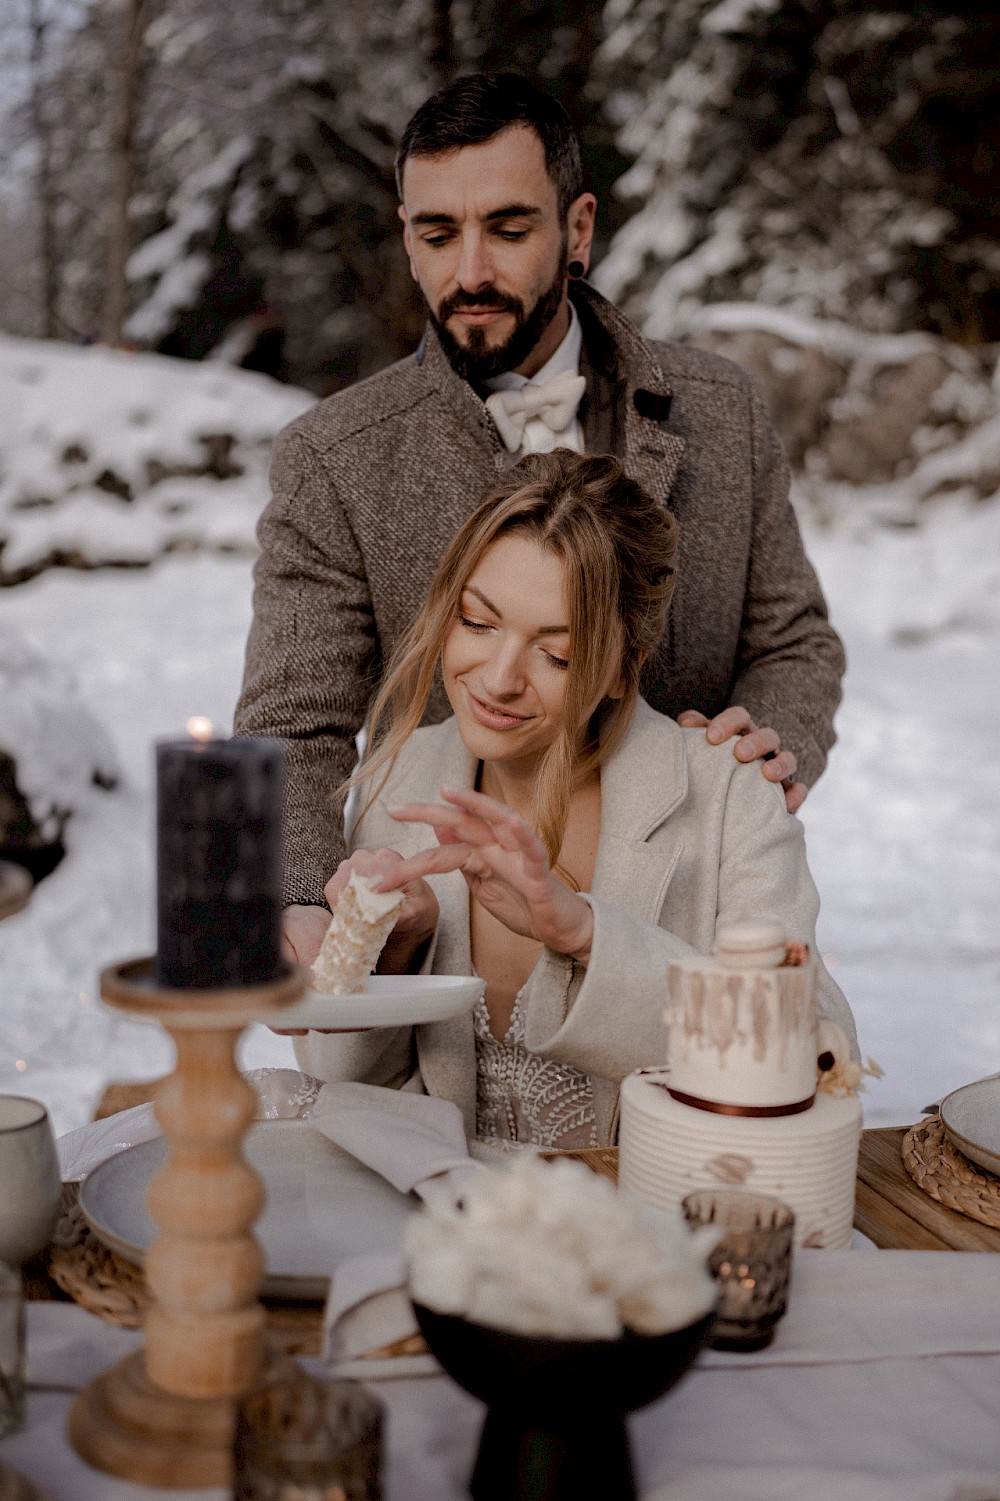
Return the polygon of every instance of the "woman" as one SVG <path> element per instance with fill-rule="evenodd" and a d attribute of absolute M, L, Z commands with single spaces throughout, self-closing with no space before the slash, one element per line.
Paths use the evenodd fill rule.
<path fill-rule="evenodd" d="M 350 854 L 326 888 L 331 907 L 352 871 L 380 874 L 382 890 L 402 888 L 407 898 L 379 965 L 381 971 L 479 974 L 486 994 L 475 1016 L 419 1028 L 349 1034 L 309 1034 L 295 1043 L 300 1066 L 318 1076 L 421 1089 L 457 1102 L 473 1134 L 558 1148 L 603 1145 L 616 1135 L 619 1082 L 634 1068 L 664 1059 L 665 975 L 670 960 L 713 949 L 717 925 L 758 915 L 781 917 L 791 937 L 813 943 L 818 900 L 806 865 L 801 825 L 785 811 L 782 790 L 722 747 L 656 713 L 638 696 L 642 668 L 663 630 L 674 579 L 674 519 L 627 477 L 616 459 L 559 452 L 526 457 L 506 475 L 457 536 L 439 569 L 424 608 L 394 659 L 372 713 L 372 753 L 354 779 L 362 798 Z M 418 728 L 439 666 L 454 717 L 433 727 Z M 820 965 L 820 1007 L 854 1036 L 847 1002 Z M 426 849 L 427 824 L 438 842 Z"/>

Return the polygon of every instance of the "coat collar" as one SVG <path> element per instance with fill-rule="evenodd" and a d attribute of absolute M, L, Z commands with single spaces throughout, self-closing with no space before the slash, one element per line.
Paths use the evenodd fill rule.
<path fill-rule="evenodd" d="M 581 318 L 588 358 L 622 386 L 624 405 L 624 452 L 621 456 L 627 473 L 650 494 L 663 500 L 670 492 L 685 445 L 683 439 L 664 430 L 674 395 L 652 346 L 645 341 L 633 324 L 587 282 L 573 282 L 572 297 Z M 427 326 L 415 359 L 427 379 L 463 424 L 473 423 L 485 445 L 503 468 L 506 451 L 486 406 L 469 383 L 458 376 L 448 360 L 432 325 Z"/>
<path fill-rule="evenodd" d="M 685 798 L 688 784 L 687 765 L 683 732 L 674 721 L 654 711 L 641 697 L 636 703 L 631 722 L 621 743 L 603 765 L 601 770 L 602 832 L 613 831 L 616 838 L 643 845 Z"/>
<path fill-rule="evenodd" d="M 668 886 L 683 850 L 679 841 L 649 841 L 686 797 L 688 783 L 683 731 L 674 723 L 639 699 L 625 738 L 601 768 L 601 827 L 591 895 L 621 908 L 650 923 L 658 922 Z"/>

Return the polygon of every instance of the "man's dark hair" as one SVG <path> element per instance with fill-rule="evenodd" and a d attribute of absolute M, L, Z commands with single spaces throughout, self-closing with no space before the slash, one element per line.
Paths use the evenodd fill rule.
<path fill-rule="evenodd" d="M 403 168 L 409 157 L 442 155 L 470 145 L 484 144 L 515 124 L 531 127 L 542 142 L 548 175 L 556 187 L 560 214 L 565 215 L 570 205 L 584 190 L 579 140 L 567 112 L 557 100 L 516 73 L 481 72 L 456 78 L 429 98 L 415 113 L 404 130 L 395 161 L 396 184 L 401 200 Z"/>

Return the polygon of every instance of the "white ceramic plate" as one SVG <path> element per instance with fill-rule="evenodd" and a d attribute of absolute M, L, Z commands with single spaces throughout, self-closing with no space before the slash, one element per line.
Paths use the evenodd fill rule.
<path fill-rule="evenodd" d="M 400 1253 L 404 1222 L 416 1203 L 302 1121 L 267 1121 L 250 1127 L 244 1153 L 264 1181 L 268 1202 L 254 1230 L 265 1249 L 268 1268 L 264 1291 L 275 1296 L 324 1299 L 333 1270 L 350 1257 L 363 1253 Z M 156 1233 L 145 1205 L 149 1180 L 165 1159 L 168 1145 L 162 1137 L 121 1151 L 94 1169 L 81 1184 L 79 1204 L 94 1233 L 115 1251 L 139 1265 Z"/>
<path fill-rule="evenodd" d="M 472 1009 L 483 992 L 485 982 L 475 977 L 443 975 L 371 975 L 365 990 L 356 994 L 332 996 L 309 990 L 302 1001 L 260 1019 L 271 1027 L 350 1030 L 418 1025 L 449 1019 Z"/>
<path fill-rule="evenodd" d="M 1000 1175 L 1000 1076 L 993 1076 L 961 1087 L 947 1096 L 940 1105 L 940 1115 L 947 1134 L 960 1152 L 991 1173 Z"/>

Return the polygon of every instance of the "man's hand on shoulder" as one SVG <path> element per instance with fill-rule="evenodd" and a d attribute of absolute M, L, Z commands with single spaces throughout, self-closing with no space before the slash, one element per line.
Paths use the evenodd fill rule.
<path fill-rule="evenodd" d="M 768 727 L 757 727 L 747 709 L 736 706 L 727 708 L 711 720 L 696 710 L 683 711 L 677 722 L 683 727 L 705 727 L 707 739 L 715 745 L 738 736 L 733 754 L 744 763 L 761 759 L 763 775 L 769 780 L 783 785 L 788 813 L 796 813 L 804 802 L 808 791 L 805 783 L 794 780 L 796 757 L 790 750 L 782 750 L 779 733 Z"/>

